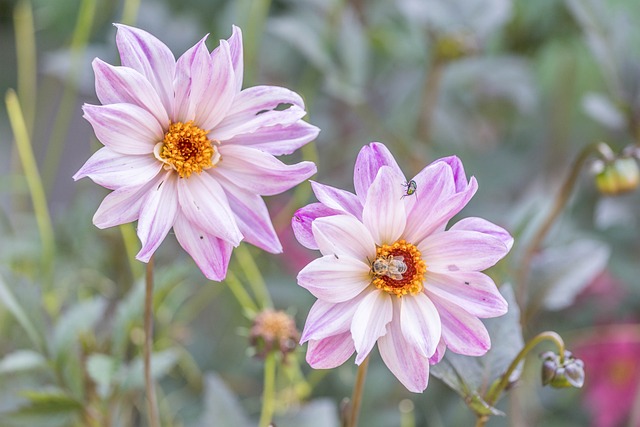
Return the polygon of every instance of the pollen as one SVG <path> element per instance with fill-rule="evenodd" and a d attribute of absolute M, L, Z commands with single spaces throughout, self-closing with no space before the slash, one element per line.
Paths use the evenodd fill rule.
<path fill-rule="evenodd" d="M 414 295 L 422 291 L 424 278 L 427 268 L 425 261 L 421 258 L 421 254 L 416 246 L 403 240 L 399 240 L 391 245 L 384 244 L 381 246 L 377 247 L 376 258 L 371 264 L 372 266 L 371 273 L 373 277 L 372 284 L 378 288 L 390 294 L 400 297 L 407 295 Z M 402 274 L 398 271 L 393 274 L 380 274 L 380 269 L 374 270 L 373 266 L 376 260 L 401 259 L 398 257 L 402 257 L 402 262 L 406 265 L 406 269 Z"/>
<path fill-rule="evenodd" d="M 216 147 L 220 142 L 208 139 L 208 131 L 202 129 L 195 125 L 192 120 L 185 123 L 181 122 L 175 122 L 171 124 L 168 130 L 165 134 L 162 142 L 158 143 L 154 149 L 154 155 L 165 164 L 165 169 L 173 169 L 177 171 L 181 178 L 189 178 L 192 173 L 199 173 L 216 165 L 220 159 L 220 155 Z"/>

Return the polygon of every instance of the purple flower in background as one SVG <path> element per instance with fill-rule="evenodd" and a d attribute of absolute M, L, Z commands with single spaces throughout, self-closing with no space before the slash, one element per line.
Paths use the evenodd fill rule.
<path fill-rule="evenodd" d="M 97 95 L 102 105 L 84 105 L 83 112 L 104 147 L 98 150 L 74 176 L 75 181 L 85 176 L 113 191 L 104 199 L 93 218 L 94 224 L 101 229 L 138 220 L 137 232 L 143 246 L 136 258 L 146 263 L 172 228 L 180 245 L 189 253 L 208 279 L 224 280 L 232 250 L 242 239 L 272 253 L 283 251 L 262 196 L 281 193 L 307 179 L 317 171 L 311 161 L 287 165 L 273 157 L 291 153 L 316 137 L 319 130 L 301 119 L 306 114 L 301 96 L 287 89 L 273 86 L 258 86 L 241 90 L 243 75 L 242 38 L 240 29 L 234 26 L 232 36 L 210 53 L 205 44 L 206 36 L 176 60 L 167 46 L 150 34 L 137 28 L 118 25 L 116 40 L 123 66 L 112 66 L 98 59 L 93 62 Z"/>
<path fill-rule="evenodd" d="M 490 277 L 480 272 L 492 266 L 510 251 L 513 240 L 505 230 L 481 218 L 465 218 L 446 230 L 447 222 L 466 205 L 477 189 L 476 179 L 467 180 L 462 164 L 457 157 L 440 159 L 429 165 L 410 181 L 406 179 L 391 154 L 383 144 L 373 143 L 361 149 L 354 171 L 355 194 L 314 182 L 312 186 L 319 203 L 311 204 L 297 211 L 291 223 L 297 238 L 306 247 L 320 250 L 323 256 L 309 263 L 298 275 L 298 283 L 318 298 L 309 313 L 301 341 L 308 342 L 307 361 L 314 368 L 332 368 L 342 364 L 356 351 L 356 364 L 362 363 L 376 343 L 386 365 L 408 390 L 419 393 L 427 387 L 430 364 L 440 361 L 446 349 L 465 355 L 480 356 L 490 348 L 490 337 L 479 318 L 502 316 L 507 310 L 507 303 Z"/>

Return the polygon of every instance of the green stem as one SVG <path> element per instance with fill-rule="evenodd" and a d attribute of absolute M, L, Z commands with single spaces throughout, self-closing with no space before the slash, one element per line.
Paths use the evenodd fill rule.
<path fill-rule="evenodd" d="M 138 12 L 140 6 L 141 0 L 125 0 L 124 2 L 121 23 L 128 25 L 134 25 L 136 21 Z"/>
<path fill-rule="evenodd" d="M 158 406 L 152 374 L 151 363 L 151 359 L 153 344 L 153 289 L 154 285 L 153 272 L 153 256 L 149 261 L 146 268 L 144 316 L 144 329 L 145 333 L 144 348 L 144 372 L 146 396 L 147 412 L 149 427 L 160 427 Z"/>
<path fill-rule="evenodd" d="M 244 86 L 246 87 L 254 84 L 256 76 L 256 70 L 258 70 L 258 56 L 260 45 L 265 23 L 268 15 L 271 4 L 271 0 L 250 0 L 244 3 L 248 9 L 247 14 L 248 18 L 244 30 L 244 57 Z"/>
<path fill-rule="evenodd" d="M 276 366 L 276 359 L 275 352 L 271 351 L 266 354 L 264 369 L 264 381 L 263 398 L 261 414 L 259 423 L 259 427 L 267 427 L 271 425 L 272 420 L 275 409 L 275 388 Z"/>
<path fill-rule="evenodd" d="M 243 309 L 250 312 L 249 314 L 254 314 L 259 312 L 258 306 L 252 299 L 248 292 L 244 288 L 241 282 L 233 272 L 228 271 L 225 281 L 229 289 L 233 294 Z"/>
<path fill-rule="evenodd" d="M 46 195 L 32 148 L 28 130 L 23 115 L 19 100 L 14 90 L 11 89 L 7 91 L 5 100 L 8 114 L 22 166 L 30 193 L 42 244 L 42 261 L 43 269 L 48 284 L 52 282 L 53 260 L 55 253 L 55 241 L 52 223 L 47 203 Z"/>
<path fill-rule="evenodd" d="M 26 125 L 29 135 L 33 135 L 33 128 L 35 119 L 37 100 L 36 94 L 37 84 L 37 63 L 35 33 L 32 7 L 29 0 L 20 0 L 17 4 L 14 10 L 14 22 L 16 46 L 17 78 L 17 91 L 22 104 Z"/>
<path fill-rule="evenodd" d="M 502 375 L 501 380 L 496 387 L 492 387 L 487 394 L 485 398 L 486 403 L 492 406 L 496 403 L 501 394 L 508 385 L 512 374 L 528 353 L 540 343 L 544 341 L 551 341 L 557 346 L 560 357 L 560 364 L 564 363 L 565 353 L 565 347 L 563 339 L 556 332 L 550 331 L 545 331 L 532 338 L 515 357 L 509 366 L 506 372 Z"/>
<path fill-rule="evenodd" d="M 239 246 L 236 250 L 237 259 L 243 271 L 245 276 L 255 295 L 262 309 L 273 307 L 273 305 L 266 283 L 249 249 L 246 244 L 244 244 Z"/>
<path fill-rule="evenodd" d="M 516 277 L 516 282 L 518 286 L 517 301 L 520 307 L 525 307 L 527 295 L 528 281 L 531 268 L 531 264 L 537 252 L 566 205 L 576 185 L 582 169 L 584 165 L 592 153 L 598 149 L 598 144 L 594 143 L 588 145 L 583 148 L 574 162 L 568 175 L 561 187 L 555 199 L 553 206 L 544 221 L 535 234 L 529 246 L 525 249 L 521 264 Z M 527 310 L 522 310 L 524 320 L 528 317 Z"/>
<path fill-rule="evenodd" d="M 355 385 L 350 403 L 351 408 L 348 427 L 357 427 L 365 381 L 369 362 L 369 357 L 368 355 L 358 368 Z"/>
<path fill-rule="evenodd" d="M 420 110 L 418 135 L 420 140 L 427 144 L 431 144 L 433 117 L 438 99 L 440 85 L 445 63 L 436 58 L 432 58 L 431 63 L 433 64 L 428 72 L 424 85 L 422 97 L 422 102 Z"/>
<path fill-rule="evenodd" d="M 133 279 L 136 279 L 142 275 L 142 268 L 140 263 L 136 261 L 135 256 L 139 249 L 139 246 L 135 229 L 132 223 L 128 223 L 119 226 L 127 258 Z"/>
<path fill-rule="evenodd" d="M 96 9 L 96 0 L 82 0 L 70 47 L 71 54 L 68 78 L 65 83 L 62 98 L 58 107 L 58 112 L 45 158 L 43 175 L 50 190 L 55 181 L 55 177 L 64 148 L 71 119 L 77 114 L 74 107 L 76 102 L 78 73 L 79 65 L 90 35 Z"/>

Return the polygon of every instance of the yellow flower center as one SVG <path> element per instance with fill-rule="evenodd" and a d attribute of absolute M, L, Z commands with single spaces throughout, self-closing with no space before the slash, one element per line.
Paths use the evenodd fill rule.
<path fill-rule="evenodd" d="M 416 246 L 403 240 L 399 240 L 391 245 L 384 244 L 381 246 L 377 247 L 375 260 L 371 264 L 371 273 L 373 276 L 372 284 L 379 289 L 399 297 L 409 294 L 414 295 L 422 291 L 423 287 L 424 276 L 427 270 L 426 263 L 422 260 L 420 252 Z"/>
<path fill-rule="evenodd" d="M 204 130 L 193 124 L 193 120 L 185 123 L 179 122 L 172 122 L 167 132 L 165 133 L 163 141 L 157 144 L 154 148 L 154 155 L 165 164 L 165 169 L 173 169 L 177 171 L 181 178 L 187 178 L 193 173 L 200 173 L 205 170 L 215 166 L 220 160 L 220 155 L 215 145 L 219 145 L 219 141 L 208 139 L 208 131 Z"/>

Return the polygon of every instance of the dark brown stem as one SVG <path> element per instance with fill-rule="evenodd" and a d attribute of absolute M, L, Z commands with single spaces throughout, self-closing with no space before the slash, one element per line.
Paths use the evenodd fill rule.
<path fill-rule="evenodd" d="M 144 371 L 146 395 L 147 411 L 148 422 L 150 427 L 160 427 L 159 418 L 159 412 L 155 390 L 155 386 L 153 382 L 151 367 L 151 359 L 153 344 L 153 289 L 154 285 L 153 276 L 153 257 L 151 257 L 146 268 L 144 318 L 144 329 L 145 333 L 144 348 Z"/>

